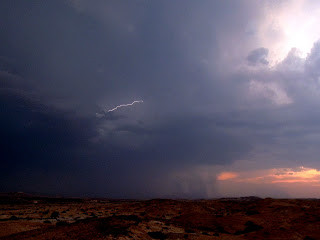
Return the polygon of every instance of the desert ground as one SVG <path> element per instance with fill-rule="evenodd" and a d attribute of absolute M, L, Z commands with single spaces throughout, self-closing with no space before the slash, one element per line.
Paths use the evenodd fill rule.
<path fill-rule="evenodd" d="M 320 239 L 320 199 L 275 199 L 267 198 L 263 199 L 255 197 L 229 198 L 206 200 L 172 200 L 168 199 L 136 200 L 87 199 L 73 198 L 60 198 L 38 197 L 22 193 L 0 194 L 0 239 L 38 239 L 147 239 L 224 239 L 228 240 L 253 239 L 290 239 L 305 240 Z"/>

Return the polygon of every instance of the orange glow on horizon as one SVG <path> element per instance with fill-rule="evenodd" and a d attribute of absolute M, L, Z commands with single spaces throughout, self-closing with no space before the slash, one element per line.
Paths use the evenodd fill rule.
<path fill-rule="evenodd" d="M 222 172 L 218 175 L 217 180 L 222 181 L 242 182 L 253 183 L 268 183 L 272 184 L 283 183 L 320 183 L 320 171 L 312 168 L 307 168 L 302 166 L 297 168 L 284 168 L 272 169 L 258 170 L 238 172 Z"/>
<path fill-rule="evenodd" d="M 233 179 L 237 177 L 238 175 L 237 173 L 231 172 L 223 172 L 219 174 L 217 178 L 217 179 L 222 181 L 225 180 Z"/>

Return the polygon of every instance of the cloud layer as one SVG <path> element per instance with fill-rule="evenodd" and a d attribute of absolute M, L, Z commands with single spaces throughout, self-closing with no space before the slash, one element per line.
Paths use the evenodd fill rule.
<path fill-rule="evenodd" d="M 310 21 L 305 16 L 308 9 L 320 9 L 320 4 L 300 0 L 292 3 L 284 1 L 185 1 L 183 5 L 177 1 L 106 1 L 71 0 L 67 1 L 41 2 L 30 1 L 21 3 L 14 1 L 0 3 L 1 38 L 3 42 L 0 47 L 0 99 L 1 157 L 5 167 L 1 171 L 0 191 L 26 191 L 69 195 L 123 197 L 209 197 L 231 195 L 296 196 L 284 190 L 287 186 L 273 188 L 272 182 L 262 182 L 264 193 L 256 186 L 239 193 L 229 184 L 226 192 L 221 191 L 221 181 L 237 179 L 239 172 L 273 169 L 294 169 L 300 166 L 318 171 L 320 115 L 319 109 L 320 45 L 312 35 L 297 47 L 309 45 L 309 54 L 303 54 L 296 48 L 288 49 L 285 54 L 278 52 L 279 46 L 291 46 L 288 32 L 291 13 L 312 25 L 318 22 L 317 15 Z M 143 104 L 137 104 L 104 114 L 105 109 L 111 109 L 124 103 L 130 103 L 136 99 L 143 99 Z"/>

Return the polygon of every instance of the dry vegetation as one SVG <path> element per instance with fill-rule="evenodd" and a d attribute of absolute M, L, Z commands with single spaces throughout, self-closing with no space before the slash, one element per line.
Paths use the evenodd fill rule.
<path fill-rule="evenodd" d="M 161 199 L 141 201 L 108 200 L 49 198 L 29 196 L 25 194 L 3 194 L 0 198 L 0 239 L 112 239 L 235 239 L 297 239 L 305 240 L 320 239 L 320 200 L 310 199 L 290 200 L 260 199 L 255 197 L 232 199 L 200 200 L 189 201 L 185 200 L 165 200 Z"/>

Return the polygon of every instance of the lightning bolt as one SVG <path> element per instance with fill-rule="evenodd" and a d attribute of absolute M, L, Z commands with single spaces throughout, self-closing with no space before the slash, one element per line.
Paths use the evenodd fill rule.
<path fill-rule="evenodd" d="M 131 103 L 127 104 L 123 104 L 119 105 L 114 108 L 107 111 L 107 112 L 111 112 L 117 110 L 118 108 L 130 106 L 134 105 L 136 103 L 143 103 L 143 101 L 141 100 L 137 100 L 139 101 L 134 101 Z"/>
<path fill-rule="evenodd" d="M 96 113 L 96 117 L 98 118 L 102 118 L 102 117 L 106 116 L 107 113 L 112 112 L 122 107 L 126 107 L 134 105 L 136 103 L 143 103 L 143 101 L 141 100 L 136 100 L 138 101 L 134 101 L 131 103 L 127 104 L 123 104 L 119 105 L 114 108 L 107 111 L 103 110 L 99 113 Z"/>

